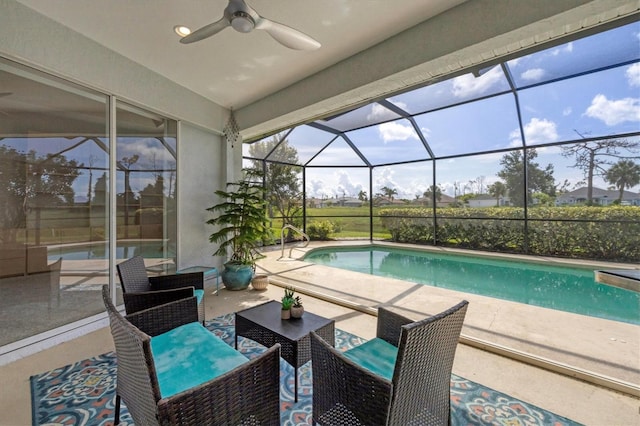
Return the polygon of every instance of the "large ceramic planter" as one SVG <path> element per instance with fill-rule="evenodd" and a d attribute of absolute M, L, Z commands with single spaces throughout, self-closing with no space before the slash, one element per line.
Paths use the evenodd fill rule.
<path fill-rule="evenodd" d="M 225 288 L 233 291 L 246 289 L 249 285 L 253 276 L 253 269 L 251 265 L 227 263 L 222 271 L 221 276 Z"/>

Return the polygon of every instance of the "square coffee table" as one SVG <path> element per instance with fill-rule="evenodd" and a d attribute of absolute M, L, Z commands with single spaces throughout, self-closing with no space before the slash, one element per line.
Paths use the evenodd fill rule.
<path fill-rule="evenodd" d="M 298 367 L 303 365 L 311 359 L 310 332 L 314 331 L 333 346 L 335 345 L 335 321 L 306 311 L 301 319 L 281 319 L 281 303 L 277 301 L 270 301 L 260 305 L 240 311 L 235 313 L 235 346 L 237 350 L 238 336 L 242 336 L 268 347 L 280 342 L 282 358 L 294 367 L 294 385 L 295 403 L 298 399 Z"/>

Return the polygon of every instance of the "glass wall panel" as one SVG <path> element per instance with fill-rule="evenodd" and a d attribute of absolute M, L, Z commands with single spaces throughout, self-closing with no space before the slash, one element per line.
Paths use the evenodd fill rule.
<path fill-rule="evenodd" d="M 515 146 L 521 146 L 519 124 L 514 96 L 507 94 L 445 109 L 434 112 L 416 116 L 415 119 L 436 158 L 476 152 L 483 152 L 507 148 Z"/>
<path fill-rule="evenodd" d="M 107 97 L 8 61 L 0 61 L 0 346 L 26 338 L 104 311 L 100 293 L 101 286 L 108 283 L 108 266 L 104 253 L 108 253 L 108 208 L 109 150 Z"/>
<path fill-rule="evenodd" d="M 119 101 L 116 106 L 116 126 L 117 136 L 116 157 L 116 199 L 117 247 L 116 256 L 118 260 L 138 255 L 143 256 L 150 272 L 160 272 L 175 269 L 177 220 L 176 215 L 176 190 L 177 186 L 176 157 L 177 122 L 157 115 Z"/>
<path fill-rule="evenodd" d="M 640 98 L 638 89 L 639 85 L 637 74 L 638 65 L 636 64 L 606 70 L 523 90 L 519 93 L 525 139 L 526 145 L 536 145 L 561 141 L 569 141 L 583 138 L 602 137 L 640 131 L 640 116 L 638 112 Z"/>

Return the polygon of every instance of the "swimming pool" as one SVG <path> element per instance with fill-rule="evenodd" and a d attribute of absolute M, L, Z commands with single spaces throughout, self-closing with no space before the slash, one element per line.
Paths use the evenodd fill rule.
<path fill-rule="evenodd" d="M 499 259 L 452 254 L 444 254 L 415 250 L 371 246 L 361 247 L 315 249 L 305 256 L 304 261 L 379 276 L 395 278 L 416 283 L 513 301 L 548 308 L 640 325 L 640 294 L 635 292 L 598 283 L 594 279 L 594 270 Z"/>
<path fill-rule="evenodd" d="M 91 243 L 86 243 L 48 247 L 47 254 L 49 262 L 55 261 L 62 257 L 63 260 L 107 259 L 108 255 L 108 244 L 105 242 L 95 242 Z M 134 241 L 118 242 L 116 249 L 116 259 L 124 259 L 132 257 L 136 255 L 141 255 L 146 258 L 156 258 L 171 257 L 174 255 L 165 253 L 163 249 L 163 240 L 152 240 L 148 241 Z"/>

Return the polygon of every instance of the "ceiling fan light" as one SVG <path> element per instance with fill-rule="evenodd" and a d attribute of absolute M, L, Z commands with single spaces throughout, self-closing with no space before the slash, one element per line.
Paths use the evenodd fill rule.
<path fill-rule="evenodd" d="M 175 27 L 174 25 L 174 30 L 180 37 L 184 37 L 190 34 L 191 32 L 190 28 L 187 27 L 182 25 L 176 25 Z"/>
<path fill-rule="evenodd" d="M 237 31 L 243 33 L 247 33 L 252 31 L 255 26 L 255 22 L 252 17 L 248 14 L 241 11 L 237 11 L 233 16 L 231 20 L 231 26 Z"/>

